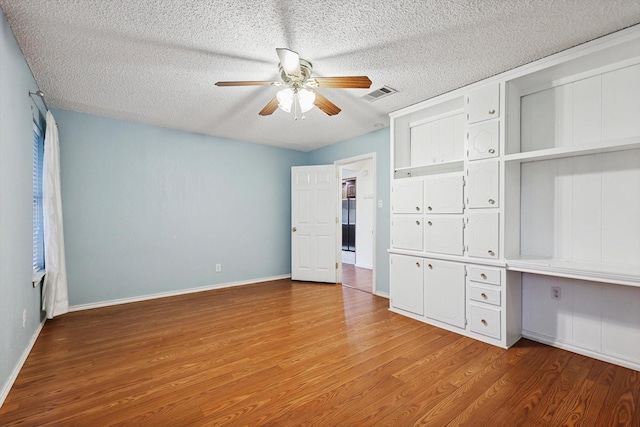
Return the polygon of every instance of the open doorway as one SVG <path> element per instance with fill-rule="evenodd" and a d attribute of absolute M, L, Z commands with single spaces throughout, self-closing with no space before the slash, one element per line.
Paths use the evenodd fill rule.
<path fill-rule="evenodd" d="M 367 155 L 341 160 L 336 162 L 339 172 L 339 179 L 340 211 L 341 225 L 338 238 L 342 255 L 340 265 L 341 283 L 345 286 L 355 288 L 370 293 L 375 293 L 374 257 L 375 251 L 375 152 Z"/>

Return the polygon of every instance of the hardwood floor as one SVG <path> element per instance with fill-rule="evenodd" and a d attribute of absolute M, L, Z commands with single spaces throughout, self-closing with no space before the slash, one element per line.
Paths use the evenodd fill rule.
<path fill-rule="evenodd" d="M 343 286 L 348 286 L 366 292 L 371 293 L 373 292 L 372 285 L 372 270 L 358 267 L 352 264 L 342 263 L 342 282 Z"/>
<path fill-rule="evenodd" d="M 640 373 L 526 340 L 507 351 L 388 312 L 388 300 L 343 286 L 311 284 L 283 280 L 72 313 L 47 322 L 34 348 L 0 412 L 0 425 L 107 426 L 266 425 L 363 426 L 458 425 L 481 426 L 640 426 Z"/>

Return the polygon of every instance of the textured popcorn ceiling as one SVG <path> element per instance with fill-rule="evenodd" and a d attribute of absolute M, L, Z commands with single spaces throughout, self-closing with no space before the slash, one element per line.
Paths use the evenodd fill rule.
<path fill-rule="evenodd" d="M 640 0 L 429 0 L 417 1 L 274 0 L 250 1 L 144 0 L 0 0 L 0 5 L 50 106 L 161 126 L 306 151 L 369 132 L 389 123 L 388 113 L 542 57 L 640 22 Z M 330 117 L 315 108 L 308 112 L 306 120 L 294 122 L 292 115 L 278 110 L 271 116 L 262 117 L 257 114 L 276 93 L 276 87 L 215 87 L 216 80 L 279 80 L 276 47 L 289 47 L 314 64 L 314 76 L 368 75 L 373 82 L 371 89 L 320 89 L 321 93 L 343 109 L 339 115 Z M 372 103 L 361 97 L 385 84 L 400 92 Z"/>

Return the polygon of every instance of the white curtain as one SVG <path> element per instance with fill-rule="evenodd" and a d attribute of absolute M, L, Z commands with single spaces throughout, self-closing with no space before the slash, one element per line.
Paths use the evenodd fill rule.
<path fill-rule="evenodd" d="M 50 111 L 46 112 L 46 125 L 44 151 L 43 183 L 44 235 L 45 274 L 43 290 L 43 308 L 48 319 L 68 312 L 68 296 L 66 267 L 63 232 L 63 226 L 60 179 L 60 162 L 58 132 L 56 121 Z"/>

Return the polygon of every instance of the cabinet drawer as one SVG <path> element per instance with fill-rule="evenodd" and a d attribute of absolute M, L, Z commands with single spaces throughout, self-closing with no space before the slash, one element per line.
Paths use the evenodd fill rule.
<path fill-rule="evenodd" d="M 467 143 L 468 157 L 469 160 L 475 160 L 496 157 L 499 155 L 499 121 L 492 121 L 490 122 L 469 126 Z"/>
<path fill-rule="evenodd" d="M 470 299 L 472 300 L 499 306 L 501 305 L 501 291 L 498 289 L 492 289 L 475 286 L 470 286 Z"/>
<path fill-rule="evenodd" d="M 501 282 L 501 277 L 499 269 L 495 269 L 483 267 L 468 267 L 468 276 L 470 280 L 475 282 L 496 285 L 500 286 Z"/>
<path fill-rule="evenodd" d="M 499 310 L 472 305 L 470 307 L 470 330 L 473 332 L 488 336 L 497 339 L 501 339 L 501 312 Z"/>
<path fill-rule="evenodd" d="M 421 251 L 423 248 L 423 217 L 420 215 L 393 215 L 392 222 L 392 246 L 395 248 Z"/>

